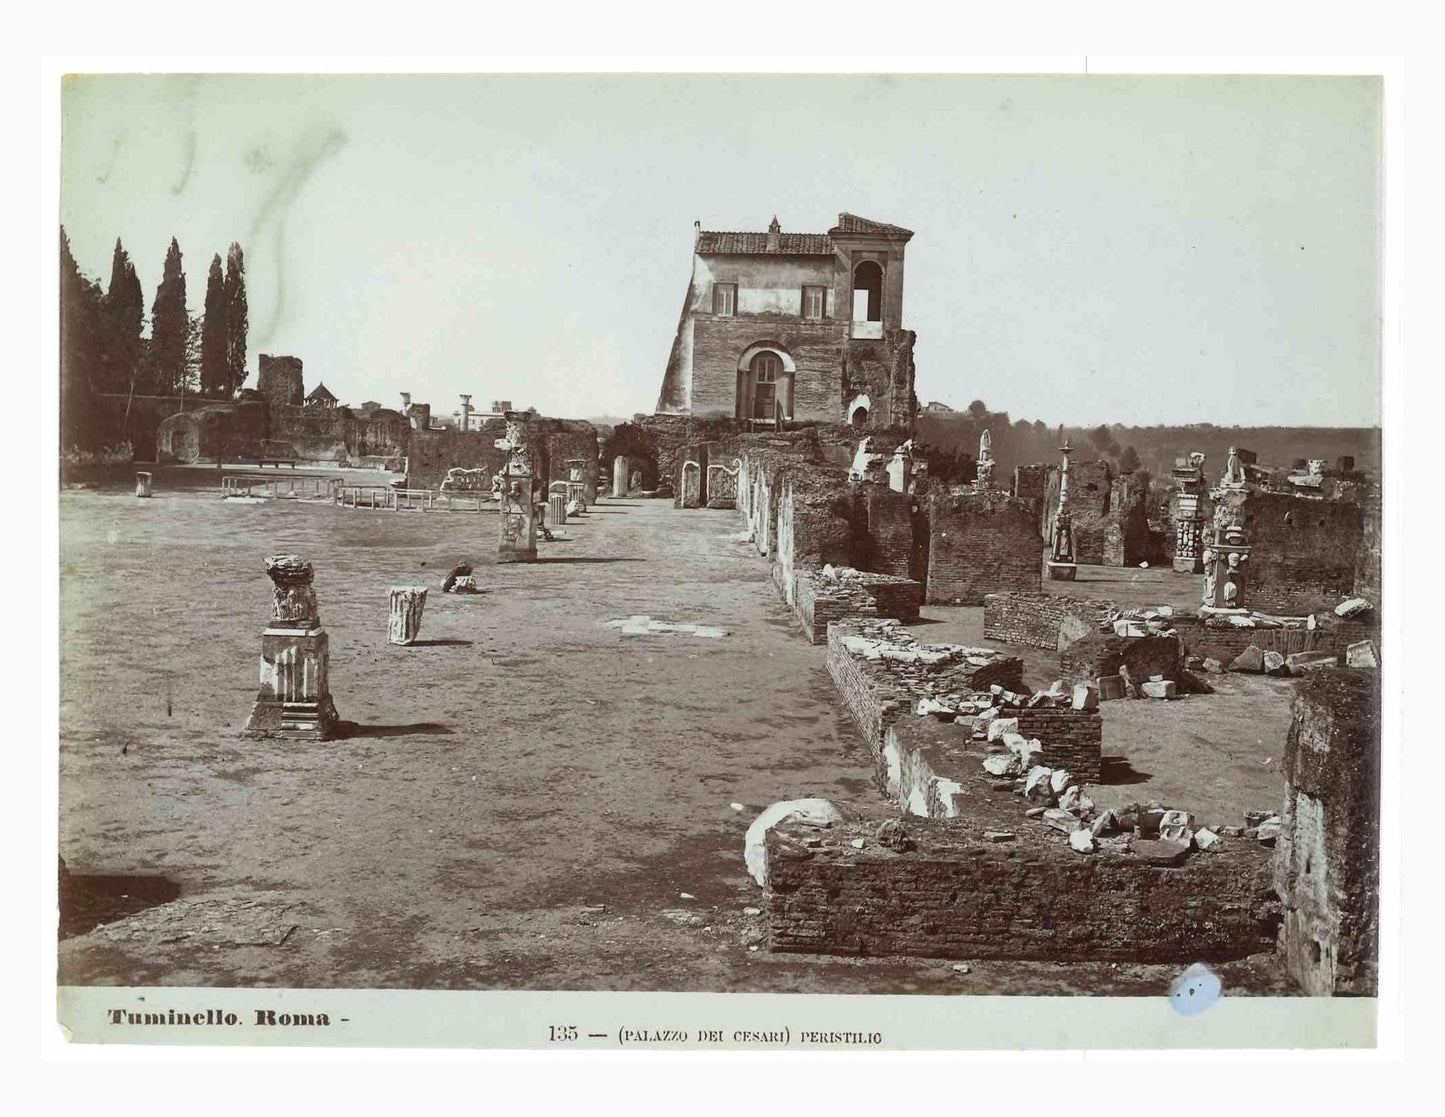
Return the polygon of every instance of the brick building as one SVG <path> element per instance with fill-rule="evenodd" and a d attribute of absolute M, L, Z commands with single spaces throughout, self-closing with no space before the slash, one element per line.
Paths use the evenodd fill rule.
<path fill-rule="evenodd" d="M 716 232 L 694 227 L 693 270 L 657 404 L 657 414 L 737 419 L 768 426 L 795 421 L 850 423 L 863 430 L 911 427 L 918 406 L 914 394 L 913 333 L 902 327 L 904 253 L 912 231 L 844 213 L 828 233 L 783 233 L 775 217 L 767 232 Z"/>

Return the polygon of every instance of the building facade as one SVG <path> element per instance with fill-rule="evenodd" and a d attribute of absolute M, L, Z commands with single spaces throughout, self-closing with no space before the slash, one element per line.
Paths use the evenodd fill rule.
<path fill-rule="evenodd" d="M 861 429 L 911 427 L 918 407 L 914 394 L 913 333 L 902 327 L 904 256 L 912 231 L 843 213 L 828 233 L 783 233 L 775 217 L 767 232 L 714 232 L 695 226 L 692 274 L 659 396 L 657 413 L 743 420 L 766 427 L 797 421 L 847 422 Z"/>

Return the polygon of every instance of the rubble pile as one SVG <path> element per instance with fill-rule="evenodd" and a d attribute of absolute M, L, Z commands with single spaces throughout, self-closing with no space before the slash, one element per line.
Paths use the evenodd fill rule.
<path fill-rule="evenodd" d="M 1022 660 L 992 649 L 953 644 L 923 644 L 892 618 L 875 622 L 853 620 L 850 631 L 840 639 L 846 652 L 886 675 L 887 683 L 909 695 L 933 701 L 926 711 L 950 720 L 960 713 L 982 712 L 1002 696 L 1021 705 L 1030 697 L 988 679 L 1004 678 L 1021 687 Z"/>

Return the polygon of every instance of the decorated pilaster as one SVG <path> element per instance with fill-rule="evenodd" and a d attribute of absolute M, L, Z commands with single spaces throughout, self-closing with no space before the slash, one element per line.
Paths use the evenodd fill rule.
<path fill-rule="evenodd" d="M 1205 545 L 1204 484 L 1203 465 L 1206 455 L 1195 451 L 1187 458 L 1177 459 L 1172 474 L 1178 486 L 1173 498 L 1173 515 L 1176 534 L 1173 564 L 1174 571 L 1195 574 L 1203 573 L 1202 555 Z"/>
<path fill-rule="evenodd" d="M 1075 581 L 1077 573 L 1070 512 L 1068 506 L 1068 490 L 1070 471 L 1070 456 L 1073 451 L 1066 438 L 1060 450 L 1063 456 L 1060 476 L 1059 501 L 1052 534 L 1050 556 L 1047 566 L 1049 580 Z"/>
<path fill-rule="evenodd" d="M 1202 556 L 1205 573 L 1202 604 L 1206 610 L 1218 612 L 1246 612 L 1246 575 L 1250 549 L 1248 538 L 1238 519 L 1237 510 L 1229 506 L 1221 506 L 1218 513 L 1212 539 Z"/>
<path fill-rule="evenodd" d="M 536 530 L 533 485 L 534 470 L 529 434 L 529 417 L 526 412 L 506 411 L 506 434 L 494 444 L 507 455 L 501 472 L 499 562 L 530 562 L 536 560 Z"/>
<path fill-rule="evenodd" d="M 339 719 L 329 691 L 329 636 L 322 628 L 313 585 L 313 567 L 297 555 L 276 555 L 267 559 L 266 570 L 273 583 L 273 612 L 270 625 L 263 632 L 259 692 L 245 731 L 252 736 L 322 740 L 334 736 Z"/>

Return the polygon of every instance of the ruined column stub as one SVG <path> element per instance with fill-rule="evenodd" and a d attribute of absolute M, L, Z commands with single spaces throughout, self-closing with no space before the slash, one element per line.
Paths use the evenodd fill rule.
<path fill-rule="evenodd" d="M 992 476 L 996 464 L 993 458 L 991 447 L 991 433 L 987 428 L 980 434 L 979 451 L 976 469 L 975 490 L 980 491 L 989 491 L 992 487 Z"/>
<path fill-rule="evenodd" d="M 388 640 L 390 644 L 406 646 L 414 643 L 419 633 L 428 591 L 424 586 L 396 586 L 389 589 Z"/>
<path fill-rule="evenodd" d="M 626 497 L 628 489 L 628 474 L 629 466 L 628 459 L 622 455 L 617 455 L 614 460 L 611 497 L 615 498 Z"/>
<path fill-rule="evenodd" d="M 499 562 L 530 562 L 536 560 L 536 511 L 532 493 L 534 472 L 528 413 L 508 410 L 505 414 L 506 433 L 495 445 L 507 455 L 501 472 Z"/>
<path fill-rule="evenodd" d="M 273 604 L 271 622 L 263 632 L 259 691 L 245 730 L 249 736 L 320 740 L 334 736 L 339 720 L 329 689 L 329 636 L 321 627 L 311 564 L 297 555 L 285 554 L 269 557 L 265 569 L 273 584 Z"/>

